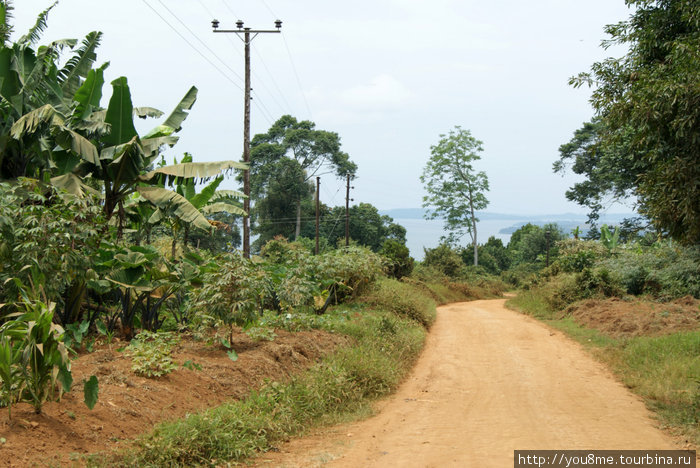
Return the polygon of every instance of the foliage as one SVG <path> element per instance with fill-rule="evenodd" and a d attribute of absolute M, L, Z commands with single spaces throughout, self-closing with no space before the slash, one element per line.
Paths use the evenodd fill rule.
<path fill-rule="evenodd" d="M 385 310 L 389 310 L 399 316 L 413 320 L 427 328 L 435 321 L 435 303 L 432 299 L 428 297 L 414 286 L 389 278 L 383 278 L 377 282 L 374 289 L 362 298 L 363 301 Z"/>
<path fill-rule="evenodd" d="M 482 142 L 474 138 L 469 131 L 457 126 L 446 135 L 441 135 L 439 143 L 431 147 L 431 156 L 421 175 L 421 180 L 428 194 L 423 198 L 423 206 L 428 209 L 427 219 L 444 218 L 445 230 L 449 232 L 447 239 L 448 243 L 455 243 L 468 232 L 474 251 L 474 265 L 478 264 L 477 236 L 475 211 L 486 208 L 488 204 L 485 194 L 489 189 L 488 178 L 484 172 L 476 172 L 472 163 L 481 159 L 479 153 L 483 151 Z"/>
<path fill-rule="evenodd" d="M 406 228 L 394 222 L 392 218 L 386 215 L 380 215 L 378 209 L 369 203 L 361 203 L 349 207 L 348 213 L 349 219 L 349 234 L 352 241 L 358 244 L 369 248 L 375 252 L 379 252 L 388 239 L 405 245 L 406 240 Z M 328 240 L 328 245 L 337 246 L 344 241 L 345 207 L 337 206 L 327 211 L 323 217 L 331 221 L 326 223 L 322 227 L 320 235 Z M 313 237 L 313 233 L 308 233 L 308 237 Z M 302 235 L 306 235 L 302 230 Z"/>
<path fill-rule="evenodd" d="M 424 256 L 423 265 L 433 268 L 448 277 L 453 278 L 459 277 L 463 274 L 465 266 L 459 253 L 448 244 L 444 243 L 432 249 L 424 248 Z"/>
<path fill-rule="evenodd" d="M 22 305 L 24 311 L 17 313 L 0 326 L 0 367 L 3 377 L 3 402 L 9 406 L 18 399 L 32 404 L 36 413 L 40 413 L 44 402 L 55 397 L 59 398 L 64 391 L 69 391 L 72 380 L 70 373 L 70 362 L 67 349 L 63 342 L 63 329 L 53 322 L 55 304 L 30 299 L 26 294 Z M 57 388 L 58 381 L 62 384 Z"/>
<path fill-rule="evenodd" d="M 647 294 L 659 299 L 671 299 L 690 295 L 700 299 L 700 247 L 683 247 L 663 242 L 648 248 L 636 247 L 621 249 L 616 257 L 601 260 L 599 264 L 601 268 L 606 268 L 619 278 L 627 293 L 636 295 Z"/>
<path fill-rule="evenodd" d="M 478 247 L 480 263 L 480 266 L 483 266 L 488 273 L 496 275 L 506 270 L 510 267 L 511 261 L 510 253 L 501 240 L 494 237 L 495 236 L 490 236 L 486 243 Z M 466 265 L 468 261 L 466 257 L 467 252 L 465 249 L 462 253 L 462 258 Z"/>
<path fill-rule="evenodd" d="M 297 239 L 301 231 L 302 204 L 310 205 L 313 186 L 308 185 L 310 180 L 325 168 L 334 172 L 337 177 L 353 176 L 357 167 L 340 148 L 340 137 L 335 133 L 316 129 L 314 123 L 309 121 L 300 121 L 286 114 L 276 121 L 267 133 L 255 135 L 251 142 L 251 163 L 250 170 L 251 200 L 256 204 L 251 213 L 252 220 L 256 225 L 254 231 L 262 236 L 261 244 L 278 235 Z"/>
<path fill-rule="evenodd" d="M 565 237 L 564 233 L 558 225 L 554 224 L 548 224 L 542 227 L 534 225 L 528 223 L 513 233 L 508 246 L 513 264 L 516 265 L 526 263 L 532 263 L 540 266 L 544 266 L 549 245 L 549 251 L 550 263 L 557 257 L 558 253 L 557 242 Z"/>
<path fill-rule="evenodd" d="M 173 362 L 172 355 L 173 348 L 179 341 L 179 337 L 170 332 L 163 332 L 157 333 L 146 331 L 141 331 L 131 342 L 128 348 L 128 352 L 132 359 L 132 370 L 137 374 L 146 377 L 160 377 L 176 370 L 178 366 Z"/>
<path fill-rule="evenodd" d="M 619 59 L 612 58 L 593 64 L 591 73 L 583 73 L 570 81 L 576 86 L 596 84 L 591 101 L 601 121 L 596 146 L 606 165 L 632 169 L 630 176 L 635 178 L 633 189 L 638 198 L 640 212 L 671 237 L 687 244 L 697 243 L 700 237 L 700 168 L 697 143 L 700 138 L 700 111 L 697 105 L 699 91 L 696 85 L 700 77 L 700 7 L 697 2 L 658 0 L 628 0 L 626 4 L 636 7 L 629 20 L 607 26 L 606 31 L 610 38 L 603 43 L 605 47 L 617 44 L 628 46 L 628 53 Z"/>
<path fill-rule="evenodd" d="M 559 253 L 556 263 L 564 272 L 580 272 L 586 268 L 590 268 L 600 259 L 606 256 L 606 250 L 599 242 L 570 239 L 559 240 L 557 246 Z"/>
<path fill-rule="evenodd" d="M 634 198 L 637 192 L 638 177 L 643 171 L 639 156 L 630 151 L 629 146 L 622 143 L 611 145 L 600 145 L 600 136 L 606 132 L 600 118 L 595 118 L 590 122 L 585 122 L 580 129 L 576 130 L 572 139 L 559 148 L 560 157 L 553 165 L 554 172 L 564 173 L 570 163 L 572 172 L 585 176 L 585 180 L 575 183 L 566 193 L 566 198 L 589 208 L 589 225 L 596 225 L 601 211 L 614 202 L 623 202 Z"/>
<path fill-rule="evenodd" d="M 13 183 L 0 182 L 0 284 L 5 285 L 0 292 L 0 302 L 15 302 L 20 295 L 15 282 L 7 282 L 12 277 L 18 278 L 23 285 L 32 282 L 36 288 L 41 287 L 48 301 L 57 303 L 57 314 L 61 322 L 66 324 L 79 319 L 71 301 L 69 286 L 85 281 L 98 247 L 101 235 L 96 226 L 102 223 L 101 208 L 94 201 L 87 198 L 81 199 L 31 179 L 21 179 Z"/>
<path fill-rule="evenodd" d="M 619 226 L 615 228 L 614 232 L 611 232 L 607 225 L 605 223 L 601 228 L 601 236 L 600 240 L 607 250 L 612 253 L 617 247 L 619 242 L 620 232 Z"/>
<path fill-rule="evenodd" d="M 400 279 L 405 276 L 409 276 L 413 270 L 414 264 L 414 259 L 410 255 L 409 249 L 402 243 L 393 239 L 386 239 L 379 253 L 387 259 L 389 263 L 387 269 L 387 274 L 396 279 Z"/>
<path fill-rule="evenodd" d="M 74 100 L 82 101 L 81 120 L 86 112 L 85 106 L 90 100 L 90 96 L 77 92 L 87 77 L 96 58 L 95 51 L 101 41 L 101 32 L 90 32 L 77 48 L 78 41 L 74 39 L 56 40 L 45 46 L 34 48 L 46 26 L 48 14 L 57 2 L 39 14 L 36 22 L 29 32 L 14 43 L 9 42 L 11 2 L 1 2 L 0 9 L 3 13 L 0 22 L 2 37 L 0 44 L 0 179 L 12 179 L 25 176 L 35 176 L 39 173 L 61 165 L 65 160 L 66 151 L 77 150 L 85 155 L 91 152 L 86 140 L 76 132 L 72 122 L 69 123 L 63 112 L 52 112 L 58 109 L 62 111 L 71 106 Z M 37 138 L 11 137 L 10 130 L 25 116 L 34 112 L 52 120 L 51 137 L 55 144 Z M 72 50 L 72 57 L 63 61 L 61 55 L 65 50 Z"/>

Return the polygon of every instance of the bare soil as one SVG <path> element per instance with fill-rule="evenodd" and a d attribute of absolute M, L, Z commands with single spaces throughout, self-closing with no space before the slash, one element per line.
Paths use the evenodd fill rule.
<path fill-rule="evenodd" d="M 126 344 L 118 341 L 77 358 L 72 365 L 74 384 L 72 392 L 66 394 L 60 402 L 47 403 L 38 416 L 27 403 L 12 407 L 12 421 L 8 420 L 7 408 L 0 408 L 0 438 L 7 439 L 0 447 L 0 466 L 9 467 L 42 466 L 70 466 L 76 455 L 118 449 L 140 434 L 149 431 L 159 422 L 181 418 L 188 414 L 218 405 L 228 400 L 242 398 L 263 385 L 265 380 L 283 380 L 313 364 L 320 357 L 346 341 L 344 337 L 321 331 L 309 331 L 294 333 L 276 330 L 277 336 L 273 341 L 254 341 L 242 333 L 235 333 L 234 340 L 239 359 L 234 362 L 226 355 L 224 346 L 183 338 L 172 355 L 179 366 L 188 360 L 202 368 L 181 368 L 166 376 L 152 379 L 137 376 L 131 369 L 131 358 L 116 350 Z M 93 410 L 89 410 L 82 401 L 82 380 L 96 374 L 99 380 L 99 401 Z"/>
<path fill-rule="evenodd" d="M 429 335 L 425 349 L 411 375 L 395 395 L 379 404 L 376 415 L 368 420 L 324 430 L 312 436 L 287 443 L 257 460 L 257 466 L 302 467 L 513 467 L 513 450 L 519 449 L 684 449 L 659 429 L 641 400 L 616 381 L 605 367 L 591 358 L 579 345 L 534 319 L 504 308 L 504 300 L 485 300 L 439 307 L 436 322 Z"/>
<path fill-rule="evenodd" d="M 615 298 L 604 300 L 587 300 L 571 306 L 565 310 L 565 314 L 570 314 L 578 324 L 588 328 L 593 328 L 605 334 L 615 337 L 650 336 L 657 336 L 679 332 L 697 330 L 700 326 L 700 301 L 690 296 L 670 302 L 653 302 L 636 299 L 626 300 Z"/>

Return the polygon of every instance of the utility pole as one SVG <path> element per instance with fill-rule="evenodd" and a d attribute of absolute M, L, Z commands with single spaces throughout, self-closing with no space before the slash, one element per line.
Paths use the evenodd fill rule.
<path fill-rule="evenodd" d="M 549 230 L 545 230 L 546 250 L 546 267 L 549 267 L 550 261 L 550 238 L 551 234 Z"/>
<path fill-rule="evenodd" d="M 315 231 L 315 254 L 318 255 L 319 253 L 320 222 L 320 178 L 318 175 L 316 178 L 316 218 L 315 222 L 316 222 L 315 226 L 316 230 Z"/>
<path fill-rule="evenodd" d="M 244 101 L 244 130 L 243 163 L 250 164 L 250 103 L 251 99 L 250 94 L 251 89 L 250 68 L 250 45 L 252 41 L 258 34 L 265 33 L 280 33 L 282 21 L 276 19 L 275 24 L 276 30 L 255 30 L 243 27 L 243 21 L 239 20 L 236 22 L 237 30 L 219 30 L 219 21 L 215 18 L 212 22 L 213 33 L 235 33 L 244 43 L 245 56 Z M 249 224 L 250 204 L 250 170 L 245 168 L 243 176 L 243 191 L 245 195 L 243 204 L 243 208 L 246 213 L 243 218 L 243 254 L 245 258 L 250 258 L 250 228 Z"/>
<path fill-rule="evenodd" d="M 346 194 L 346 206 L 345 215 L 346 219 L 345 226 L 345 246 L 348 247 L 349 245 L 349 202 L 354 200 L 350 198 L 350 189 L 355 187 L 350 186 L 351 175 L 349 174 L 347 175 Z"/>

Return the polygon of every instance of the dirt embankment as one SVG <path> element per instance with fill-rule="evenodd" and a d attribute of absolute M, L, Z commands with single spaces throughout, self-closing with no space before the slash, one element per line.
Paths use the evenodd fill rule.
<path fill-rule="evenodd" d="M 274 341 L 254 341 L 242 333 L 235 334 L 234 340 L 239 359 L 235 362 L 228 358 L 223 347 L 184 339 L 173 354 L 174 360 L 179 365 L 191 360 L 191 368 L 180 368 L 167 376 L 155 379 L 138 377 L 131 371 L 131 359 L 117 349 L 125 344 L 118 342 L 82 356 L 73 362 L 74 389 L 59 402 L 47 403 L 39 416 L 28 404 L 13 405 L 11 422 L 6 408 L 0 409 L 0 438 L 7 439 L 0 447 L 0 466 L 18 467 L 31 466 L 69 466 L 74 455 L 117 449 L 136 436 L 152 429 L 159 422 L 183 417 L 187 414 L 218 405 L 232 398 L 241 398 L 262 385 L 265 379 L 281 380 L 311 365 L 321 356 L 330 352 L 339 344 L 346 341 L 344 337 L 320 331 L 292 333 L 278 331 Z M 99 378 L 99 400 L 92 412 L 82 402 L 82 380 L 94 374 Z"/>
<path fill-rule="evenodd" d="M 513 467 L 513 451 L 517 449 L 663 449 L 682 448 L 658 429 L 642 402 L 616 381 L 602 365 L 595 361 L 577 344 L 533 319 L 504 308 L 504 300 L 490 300 L 449 305 L 440 308 L 425 349 L 413 372 L 395 396 L 381 403 L 377 415 L 365 421 L 326 430 L 314 436 L 282 445 L 279 452 L 267 454 L 258 461 L 258 466 L 310 467 L 317 466 L 344 467 Z"/>

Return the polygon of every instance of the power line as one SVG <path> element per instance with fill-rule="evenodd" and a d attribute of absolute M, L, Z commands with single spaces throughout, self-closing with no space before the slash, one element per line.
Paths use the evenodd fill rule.
<path fill-rule="evenodd" d="M 186 23 L 181 20 L 162 0 L 157 1 L 200 43 L 226 68 L 238 78 L 243 81 L 243 77 L 242 77 L 222 59 L 218 55 L 215 51 L 210 48 L 197 34 L 188 27 Z M 257 101 L 253 102 L 256 105 L 270 125 L 272 125 L 273 121 L 272 115 L 266 107 L 261 99 L 256 95 Z M 200 5 L 204 6 L 204 5 L 200 1 Z M 205 12 L 207 10 L 205 6 Z"/>
<path fill-rule="evenodd" d="M 302 86 L 300 78 L 293 60 L 291 52 L 285 37 L 285 33 L 282 33 L 283 42 L 289 58 L 296 80 L 298 86 L 305 105 L 310 118 L 313 120 L 313 115 L 312 113 Z"/>
<path fill-rule="evenodd" d="M 241 76 L 223 60 L 194 32 L 190 28 L 161 0 L 157 0 L 189 33 L 193 36 L 220 62 L 230 71 L 238 78 L 243 82 L 243 77 Z"/>
<path fill-rule="evenodd" d="M 293 60 L 291 52 L 284 33 L 282 34 L 283 41 L 296 79 L 300 92 L 305 104 L 309 116 L 313 121 L 313 115 L 305 95 L 303 89 L 300 78 Z M 268 5 L 265 0 L 260 0 L 265 7 L 273 16 L 277 16 Z"/>
<path fill-rule="evenodd" d="M 145 5 L 147 6 L 164 22 L 177 34 L 196 52 L 203 58 L 223 76 L 227 80 L 237 88 L 242 91 L 244 90 L 239 84 L 234 81 L 224 72 L 212 61 L 207 57 L 198 49 L 184 36 L 155 9 L 151 5 L 146 2 L 146 0 L 142 0 Z"/>

